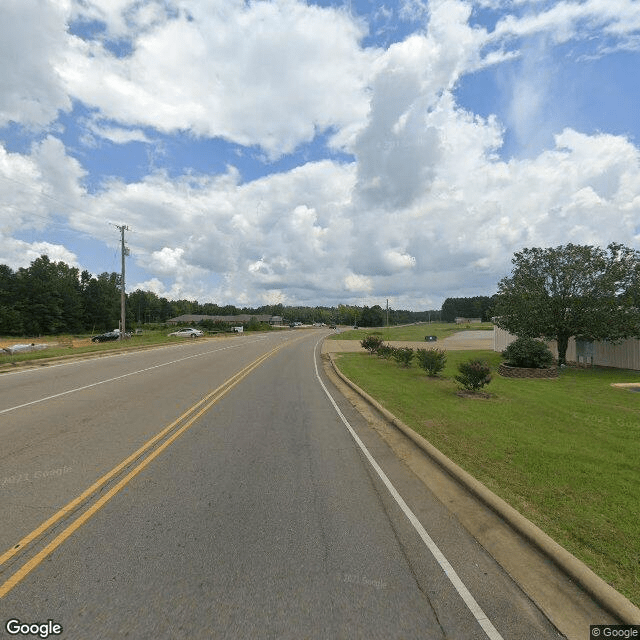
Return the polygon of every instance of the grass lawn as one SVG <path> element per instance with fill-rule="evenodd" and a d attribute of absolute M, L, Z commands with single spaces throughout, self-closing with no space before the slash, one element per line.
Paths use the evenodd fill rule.
<path fill-rule="evenodd" d="M 493 330 L 493 324 L 488 322 L 471 324 L 461 324 L 437 322 L 433 322 L 429 324 L 427 323 L 394 327 L 379 327 L 373 328 L 342 331 L 341 333 L 332 335 L 329 339 L 346 340 L 361 340 L 367 335 L 377 335 L 386 340 L 411 341 L 424 341 L 425 335 L 435 335 L 440 339 L 445 338 L 457 332 L 468 330 Z"/>
<path fill-rule="evenodd" d="M 167 334 L 176 329 L 146 330 L 141 335 L 132 335 L 128 340 L 98 343 L 92 343 L 89 335 L 84 336 L 59 335 L 37 340 L 29 338 L 20 339 L 12 338 L 0 339 L 0 346 L 6 343 L 15 342 L 26 344 L 33 342 L 41 342 L 58 345 L 42 350 L 11 355 L 0 350 L 0 365 L 27 361 L 38 360 L 60 356 L 79 355 L 85 353 L 90 353 L 121 350 L 150 345 L 176 344 L 191 340 L 187 338 L 169 337 Z"/>
<path fill-rule="evenodd" d="M 609 386 L 613 382 L 640 382 L 640 372 L 611 369 L 564 369 L 558 380 L 520 380 L 503 378 L 496 373 L 485 390 L 493 395 L 487 399 L 457 397 L 457 383 L 453 380 L 458 363 L 476 356 L 489 361 L 495 373 L 501 355 L 490 351 L 449 351 L 446 369 L 439 378 L 430 378 L 414 364 L 409 368 L 400 368 L 396 363 L 362 353 L 340 354 L 336 361 L 342 372 L 445 454 L 513 506 L 633 602 L 640 606 L 640 393 Z"/>

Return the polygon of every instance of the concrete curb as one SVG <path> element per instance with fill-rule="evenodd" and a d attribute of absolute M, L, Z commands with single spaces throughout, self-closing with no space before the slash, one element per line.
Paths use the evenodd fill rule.
<path fill-rule="evenodd" d="M 377 410 L 392 424 L 408 437 L 451 476 L 492 510 L 516 531 L 523 536 L 576 582 L 606 610 L 623 624 L 640 624 L 640 609 L 598 576 L 582 562 L 561 546 L 516 510 L 448 458 L 425 439 L 401 421 L 345 376 L 337 366 L 332 353 L 328 353 L 331 364 L 337 376 Z"/>

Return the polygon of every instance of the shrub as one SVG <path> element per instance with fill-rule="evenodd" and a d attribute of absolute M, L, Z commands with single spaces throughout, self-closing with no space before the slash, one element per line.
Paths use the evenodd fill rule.
<path fill-rule="evenodd" d="M 528 337 L 519 337 L 505 349 L 502 353 L 508 364 L 515 367 L 534 368 L 544 368 L 550 366 L 554 361 L 553 355 L 545 343 L 539 340 Z"/>
<path fill-rule="evenodd" d="M 360 343 L 362 347 L 366 349 L 371 354 L 377 351 L 382 345 L 383 341 L 380 337 L 373 335 L 367 335 Z"/>
<path fill-rule="evenodd" d="M 377 355 L 382 358 L 387 359 L 392 358 L 395 348 L 389 345 L 382 344 L 377 350 Z"/>
<path fill-rule="evenodd" d="M 446 352 L 447 351 L 435 348 L 429 349 L 417 349 L 416 358 L 419 366 L 426 371 L 430 377 L 434 377 L 443 370 L 446 364 Z"/>
<path fill-rule="evenodd" d="M 492 380 L 489 364 L 485 361 L 473 359 L 466 362 L 459 363 L 458 368 L 460 375 L 455 375 L 455 380 L 459 382 L 465 389 L 475 391 L 481 388 Z"/>
<path fill-rule="evenodd" d="M 409 347 L 394 348 L 393 355 L 394 359 L 402 366 L 409 367 L 414 356 L 414 350 Z"/>

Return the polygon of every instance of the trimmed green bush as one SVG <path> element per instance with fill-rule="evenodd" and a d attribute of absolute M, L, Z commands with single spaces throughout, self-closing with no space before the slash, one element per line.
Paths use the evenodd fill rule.
<path fill-rule="evenodd" d="M 382 344 L 377 350 L 377 355 L 382 358 L 387 359 L 392 358 L 395 348 L 389 345 Z"/>
<path fill-rule="evenodd" d="M 444 369 L 446 365 L 446 351 L 438 348 L 424 349 L 418 348 L 416 354 L 416 359 L 420 367 L 425 370 L 430 377 L 434 377 Z"/>
<path fill-rule="evenodd" d="M 414 350 L 409 347 L 402 347 L 398 348 L 394 348 L 393 357 L 400 365 L 405 367 L 409 367 L 413 358 L 415 354 Z"/>
<path fill-rule="evenodd" d="M 554 358 L 552 353 L 546 344 L 540 340 L 528 337 L 519 337 L 501 353 L 506 360 L 506 364 L 516 367 L 531 368 L 545 368 L 550 366 L 553 362 Z"/>
<path fill-rule="evenodd" d="M 475 391 L 483 387 L 490 382 L 492 378 L 490 366 L 488 362 L 477 359 L 474 359 L 458 364 L 459 375 L 454 376 L 454 379 L 462 385 L 467 390 Z"/>

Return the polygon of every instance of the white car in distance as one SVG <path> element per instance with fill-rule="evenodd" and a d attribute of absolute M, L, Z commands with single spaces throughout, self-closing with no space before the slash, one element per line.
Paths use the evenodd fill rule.
<path fill-rule="evenodd" d="M 184 328 L 177 331 L 168 334 L 169 336 L 182 337 L 189 337 L 193 338 L 200 337 L 204 335 L 203 331 L 193 328 Z"/>

